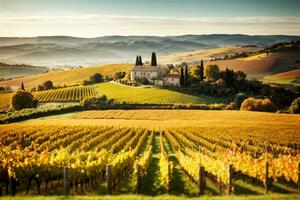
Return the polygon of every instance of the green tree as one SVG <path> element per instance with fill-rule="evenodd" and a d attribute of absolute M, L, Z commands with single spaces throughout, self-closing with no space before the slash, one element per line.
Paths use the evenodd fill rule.
<path fill-rule="evenodd" d="M 100 73 L 96 73 L 92 75 L 89 77 L 89 80 L 92 84 L 99 83 L 103 82 L 103 75 L 100 74 Z"/>
<path fill-rule="evenodd" d="M 26 108 L 32 108 L 34 105 L 34 98 L 32 94 L 28 92 L 22 90 L 18 90 L 12 95 L 10 103 L 13 110 L 20 110 Z"/>
<path fill-rule="evenodd" d="M 200 81 L 203 81 L 204 79 L 204 64 L 202 59 L 201 61 L 200 70 L 199 75 Z"/>
<path fill-rule="evenodd" d="M 201 60 L 201 65 L 198 65 L 191 70 L 192 75 L 201 81 L 205 80 L 204 79 L 204 73 L 203 60 Z"/>
<path fill-rule="evenodd" d="M 219 79 L 220 71 L 218 65 L 207 65 L 206 67 L 205 65 L 204 71 L 204 75 L 205 75 L 207 80 L 211 81 L 215 81 Z"/>
<path fill-rule="evenodd" d="M 45 90 L 49 90 L 54 88 L 53 83 L 52 81 L 48 80 L 49 81 L 45 81 L 42 85 L 42 86 L 44 89 Z"/>
<path fill-rule="evenodd" d="M 114 80 L 118 80 L 124 78 L 126 76 L 126 72 L 122 71 L 117 71 L 119 72 L 115 72 L 114 75 Z"/>

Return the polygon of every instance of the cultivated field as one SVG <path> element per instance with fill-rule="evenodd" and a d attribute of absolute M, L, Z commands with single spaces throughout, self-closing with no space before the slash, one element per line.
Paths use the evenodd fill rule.
<path fill-rule="evenodd" d="M 201 59 L 206 60 L 210 60 L 214 58 L 218 58 L 223 57 L 226 55 L 234 55 L 235 53 L 250 52 L 255 52 L 260 50 L 263 48 L 257 47 L 248 47 L 228 46 L 224 46 L 226 47 L 214 48 L 212 49 L 198 50 L 186 52 L 182 52 L 160 57 L 158 58 L 159 62 L 159 63 L 166 64 L 172 63 L 176 64 L 180 64 L 183 62 L 191 63 L 195 62 L 199 62 Z"/>
<path fill-rule="evenodd" d="M 0 112 L 6 111 L 8 109 L 10 102 L 10 100 L 12 93 L 1 93 L 0 96 Z"/>
<path fill-rule="evenodd" d="M 45 81 L 49 80 L 53 81 L 54 85 L 68 85 L 79 84 L 83 82 L 81 81 L 88 79 L 91 75 L 96 73 L 100 73 L 103 75 L 112 75 L 117 71 L 125 71 L 129 70 L 132 65 L 130 64 L 112 64 L 108 65 L 105 65 L 90 67 L 83 68 L 63 71 L 58 71 L 41 74 L 19 78 L 18 78 L 11 80 L 0 82 L 0 86 L 10 86 L 13 88 L 19 88 L 22 81 L 24 84 L 26 89 L 29 89 L 37 86 Z"/>
<path fill-rule="evenodd" d="M 120 194 L 137 193 L 154 196 L 169 193 L 174 195 L 197 196 L 202 193 L 212 196 L 230 193 L 237 195 L 255 195 L 259 198 L 268 190 L 271 198 L 281 193 L 295 194 L 297 190 L 298 172 L 298 164 L 300 160 L 300 116 L 294 115 L 231 111 L 149 110 L 125 111 L 117 110 L 115 111 L 87 111 L 63 118 L 39 119 L 26 122 L 7 125 L 1 125 L 0 136 L 2 166 L 9 170 L 9 176 L 17 178 L 19 184 L 16 191 L 18 195 L 25 195 L 30 177 L 37 177 L 30 181 L 37 181 L 39 187 L 32 183 L 28 190 L 29 194 L 62 194 L 64 190 L 64 185 L 61 179 L 65 165 L 69 169 L 67 179 L 71 186 L 69 191 L 70 195 L 81 194 L 89 195 L 94 194 L 103 195 L 107 193 Z M 294 199 L 296 195 L 282 197 Z M 160 126 L 153 126 L 152 122 L 157 122 Z M 112 122 L 104 125 L 103 120 Z M 200 179 L 206 182 L 205 186 L 201 183 Z M 90 124 L 82 123 L 86 119 Z M 119 124 L 121 120 L 128 123 Z M 134 121 L 137 126 L 130 125 Z M 141 166 L 137 172 L 137 165 Z"/>
<path fill-rule="evenodd" d="M 76 87 L 72 87 L 59 89 L 49 90 L 38 92 L 33 93 L 34 97 L 40 102 L 62 102 L 75 101 L 79 101 L 85 98 L 97 96 L 98 92 L 94 86 L 78 86 Z"/>
<path fill-rule="evenodd" d="M 115 83 L 110 82 L 106 83 L 103 83 L 92 86 L 80 86 L 36 92 L 31 93 L 41 102 L 57 102 L 78 101 L 83 99 L 87 97 L 91 97 L 95 96 L 99 94 L 105 94 L 108 98 L 113 99 L 119 102 L 136 103 L 156 103 L 161 104 L 166 103 L 170 104 L 179 103 L 185 104 L 192 103 L 201 103 L 205 104 L 222 103 L 227 103 L 230 101 L 228 99 L 220 98 L 216 99 L 211 97 L 205 96 L 196 96 L 182 93 L 166 89 L 162 89 L 153 87 L 131 87 L 117 84 Z M 11 93 L 0 94 L 0 109 L 5 110 L 9 107 Z"/>
<path fill-rule="evenodd" d="M 287 72 L 279 73 L 274 75 L 268 76 L 264 78 L 264 81 L 271 82 L 283 83 L 296 84 L 296 85 L 300 84 L 300 69 L 296 69 L 298 70 L 292 70 Z"/>
<path fill-rule="evenodd" d="M 101 94 L 105 94 L 109 98 L 113 98 L 120 102 L 124 101 L 132 103 L 180 103 L 184 104 L 191 103 L 208 103 L 206 104 L 215 103 L 221 103 L 226 102 L 226 99 L 218 98 L 218 99 L 206 96 L 197 96 L 183 93 L 166 89 L 162 89 L 154 87 L 133 87 L 121 85 L 113 83 L 103 83 L 99 85 L 99 89 Z"/>
<path fill-rule="evenodd" d="M 184 52 L 161 57 L 158 59 L 160 63 L 168 64 L 170 63 L 179 64 L 183 62 L 190 63 L 200 63 L 201 59 L 203 59 L 205 64 L 216 64 L 223 70 L 227 68 L 232 69 L 236 71 L 240 70 L 248 74 L 248 78 L 249 77 L 261 78 L 268 75 L 284 71 L 289 71 L 300 67 L 296 62 L 299 58 L 300 53 L 299 50 L 291 50 L 280 52 L 276 52 L 268 54 L 263 53 L 245 58 L 240 58 L 227 60 L 215 61 L 210 61 L 211 59 L 216 58 L 222 58 L 226 55 L 232 55 L 236 53 L 249 52 L 255 52 L 262 49 L 261 48 L 228 46 L 220 48 L 204 50 L 200 50 L 188 52 Z"/>

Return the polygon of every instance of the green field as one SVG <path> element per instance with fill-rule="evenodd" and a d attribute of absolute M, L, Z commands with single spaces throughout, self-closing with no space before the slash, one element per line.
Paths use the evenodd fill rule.
<path fill-rule="evenodd" d="M 166 89 L 157 88 L 153 87 L 133 87 L 116 84 L 111 82 L 109 83 L 103 83 L 98 85 L 101 94 L 105 94 L 108 98 L 112 98 L 120 102 L 124 101 L 130 103 L 171 103 L 169 104 L 178 103 L 186 104 L 193 103 L 204 103 L 208 104 L 217 103 L 227 103 L 229 100 L 222 98 L 215 98 L 202 95 L 192 95 Z"/>

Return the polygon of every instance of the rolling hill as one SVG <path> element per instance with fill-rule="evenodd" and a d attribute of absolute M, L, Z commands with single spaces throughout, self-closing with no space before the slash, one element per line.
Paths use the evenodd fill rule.
<path fill-rule="evenodd" d="M 127 71 L 131 68 L 131 64 L 112 64 L 108 65 L 104 65 L 85 68 L 76 69 L 59 71 L 54 71 L 47 73 L 40 74 L 36 75 L 28 76 L 0 82 L 0 86 L 9 86 L 13 89 L 19 88 L 22 81 L 24 83 L 25 87 L 25 88 L 29 89 L 38 85 L 47 80 L 49 80 L 53 81 L 54 85 L 62 85 L 67 84 L 71 85 L 75 84 L 79 84 L 84 80 L 90 78 L 88 77 L 95 73 L 100 73 L 103 75 L 112 75 L 117 71 L 123 71 L 121 70 Z"/>
<path fill-rule="evenodd" d="M 269 82 L 273 82 L 287 84 L 291 84 L 300 85 L 300 69 L 295 69 L 297 70 L 292 70 L 287 72 L 279 73 L 274 75 L 268 76 L 264 78 L 264 81 Z"/>
<path fill-rule="evenodd" d="M 208 49 L 218 47 L 240 45 L 247 45 L 268 46 L 280 42 L 296 40 L 300 40 L 300 36 L 282 36 L 278 35 L 268 36 L 263 36 L 235 35 L 193 35 L 171 36 L 162 37 L 156 36 L 108 36 L 93 38 L 81 38 L 62 36 L 49 36 L 26 38 L 4 37 L 0 38 L 0 62 L 13 63 L 22 63 L 41 66 L 54 67 L 66 67 L 83 66 L 99 64 L 116 63 L 122 63 L 131 62 L 137 54 L 142 56 L 144 59 L 148 59 L 152 51 L 156 51 L 160 55 L 165 55 L 202 49 Z"/>
<path fill-rule="evenodd" d="M 235 70 L 239 70 L 247 73 L 249 78 L 262 78 L 269 75 L 275 74 L 280 72 L 284 72 L 300 68 L 300 63 L 296 61 L 300 60 L 300 48 L 296 48 L 290 49 L 289 48 L 281 49 L 275 51 L 267 54 L 265 53 L 259 53 L 249 57 L 244 58 L 240 58 L 225 60 L 211 61 L 212 58 L 224 57 L 224 55 L 232 55 L 236 53 L 249 52 L 255 52 L 260 50 L 263 48 L 251 47 L 246 47 L 229 46 L 225 47 L 217 48 L 206 50 L 200 50 L 187 52 L 183 52 L 166 56 L 159 57 L 159 62 L 166 63 L 171 63 L 178 64 L 183 62 L 195 64 L 200 63 L 201 59 L 203 59 L 205 65 L 210 64 L 216 64 L 223 70 L 227 68 Z"/>
<path fill-rule="evenodd" d="M 191 63 L 199 63 L 201 59 L 208 61 L 214 58 L 224 57 L 226 55 L 234 55 L 235 53 L 250 52 L 256 52 L 263 49 L 260 47 L 250 47 L 230 46 L 224 46 L 226 47 L 211 48 L 213 49 L 198 50 L 185 52 L 181 52 L 164 56 L 160 56 L 159 59 L 159 63 L 163 64 L 167 64 L 171 63 L 176 64 L 181 64 L 182 62 Z"/>
<path fill-rule="evenodd" d="M 133 87 L 121 85 L 108 82 L 110 83 L 102 83 L 98 85 L 99 91 L 101 94 L 105 94 L 109 98 L 114 99 L 120 102 L 124 101 L 130 103 L 163 103 L 170 104 L 181 103 L 185 104 L 192 103 L 204 103 L 208 104 L 217 103 L 223 103 L 227 100 L 223 98 L 216 98 L 205 96 L 200 96 L 192 95 L 170 90 L 153 87 Z"/>
<path fill-rule="evenodd" d="M 168 104 L 187 104 L 191 103 L 198 104 L 229 103 L 230 98 L 215 98 L 202 95 L 195 95 L 187 94 L 176 91 L 165 89 L 153 87 L 134 87 L 126 86 L 111 82 L 107 82 L 91 86 L 87 86 L 71 87 L 61 89 L 49 90 L 31 93 L 41 102 L 64 102 L 71 101 L 69 102 L 79 101 L 84 98 L 94 96 L 98 94 L 104 94 L 110 99 L 114 99 L 119 102 L 133 103 Z M 12 93 L 2 93 L 0 96 L 0 112 L 8 109 L 10 100 Z"/>
<path fill-rule="evenodd" d="M 43 73 L 48 71 L 48 69 L 46 68 L 30 66 L 23 66 L 13 65 L 9 65 L 2 63 L 0 63 L 0 79 L 6 79 L 20 77 Z"/>

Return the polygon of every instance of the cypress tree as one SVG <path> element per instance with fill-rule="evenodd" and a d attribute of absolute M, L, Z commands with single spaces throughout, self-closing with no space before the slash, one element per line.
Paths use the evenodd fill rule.
<path fill-rule="evenodd" d="M 184 85 L 186 86 L 188 83 L 188 65 L 185 65 L 184 76 Z"/>
<path fill-rule="evenodd" d="M 136 59 L 135 66 L 138 66 L 139 64 L 139 56 L 136 56 Z"/>
<path fill-rule="evenodd" d="M 180 66 L 180 86 L 183 87 L 184 85 L 184 72 L 182 71 L 184 71 L 182 66 L 181 68 Z"/>
<path fill-rule="evenodd" d="M 25 91 L 25 88 L 23 82 L 21 84 L 21 90 Z"/>
<path fill-rule="evenodd" d="M 200 71 L 200 81 L 203 81 L 204 79 L 204 67 L 203 60 L 201 60 Z"/>
<path fill-rule="evenodd" d="M 141 55 L 140 57 L 139 55 L 140 65 L 143 65 L 142 59 Z"/>
<path fill-rule="evenodd" d="M 151 66 L 157 66 L 157 64 L 156 53 L 154 52 L 152 52 L 151 62 Z"/>

